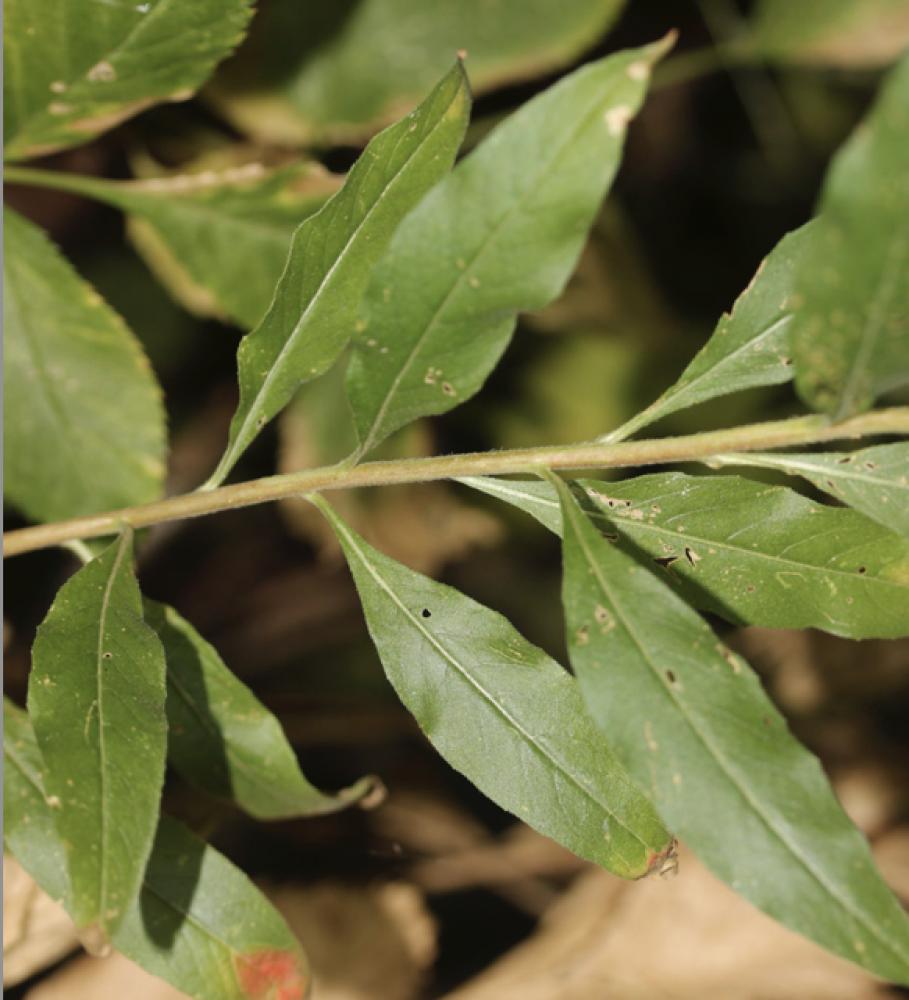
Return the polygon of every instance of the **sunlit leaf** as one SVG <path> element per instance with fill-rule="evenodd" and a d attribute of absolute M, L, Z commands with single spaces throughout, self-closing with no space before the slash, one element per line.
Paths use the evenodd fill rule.
<path fill-rule="evenodd" d="M 592 518 L 608 538 L 619 539 L 624 549 L 665 574 L 662 579 L 694 606 L 719 614 L 731 622 L 777 628 L 815 628 L 851 638 L 891 638 L 909 634 L 909 541 L 851 511 L 817 504 L 790 490 L 731 476 L 694 477 L 676 473 L 646 475 L 618 483 L 578 480 L 587 497 Z M 460 481 L 524 509 L 557 534 L 562 530 L 557 498 L 550 484 L 476 477 Z"/>
<path fill-rule="evenodd" d="M 834 159 L 826 180 L 821 200 L 815 252 L 799 261 L 795 271 L 795 292 L 798 305 L 790 331 L 799 392 L 806 403 L 839 419 L 869 408 L 878 396 L 909 382 L 909 142 L 905 141 L 909 118 L 909 59 L 908 55 L 885 81 L 870 114 Z"/>
<path fill-rule="evenodd" d="M 4 125 L 5 157 L 16 160 L 84 142 L 158 101 L 186 99 L 206 79 L 218 61 L 227 56 L 242 38 L 251 12 L 250 0 L 145 0 L 141 2 L 99 2 L 95 0 L 8 0 L 4 7 L 5 119 Z"/>
<path fill-rule="evenodd" d="M 71 888 L 70 911 L 78 927 L 85 929 L 87 940 L 108 940 L 137 894 L 157 824 L 166 753 L 165 660 L 160 641 L 142 619 L 141 599 L 132 568 L 132 533 L 127 531 L 63 585 L 36 636 L 27 705 L 44 762 L 43 784 L 65 847 Z"/>
<path fill-rule="evenodd" d="M 337 532 L 359 592 L 370 632 L 391 684 L 440 754 L 495 802 L 580 855 L 626 877 L 639 877 L 660 866 L 671 849 L 671 838 L 658 821 L 649 802 L 629 780 L 585 714 L 574 679 L 542 651 L 528 643 L 506 619 L 451 588 L 420 575 L 371 548 L 345 525 L 323 500 L 318 503 Z"/>
<path fill-rule="evenodd" d="M 560 484 L 564 533 L 564 600 L 570 657 L 589 710 L 635 778 L 652 793 L 662 817 L 721 879 L 775 919 L 839 954 L 887 978 L 909 983 L 909 921 L 875 869 L 867 843 L 842 811 L 816 758 L 794 739 L 748 665 L 720 643 L 705 622 L 663 582 L 606 539 L 588 519 L 564 484 Z"/>
<path fill-rule="evenodd" d="M 163 646 L 167 662 L 168 757 L 171 763 L 190 781 L 213 794 L 234 801 L 240 808 L 260 819 L 278 819 L 336 811 L 362 798 L 375 784 L 366 778 L 335 796 L 319 792 L 303 775 L 279 722 L 223 662 L 215 649 L 174 609 L 147 599 L 144 604 L 146 621 L 155 630 Z"/>
<path fill-rule="evenodd" d="M 4 299 L 4 494 L 20 511 L 37 520 L 54 520 L 154 500 L 163 484 L 164 416 L 159 390 L 142 351 L 120 318 L 80 278 L 40 230 L 7 208 L 5 212 Z"/>
<path fill-rule="evenodd" d="M 242 341 L 238 354 L 240 400 L 231 425 L 229 445 L 210 483 L 220 483 L 264 425 L 288 403 L 299 386 L 325 372 L 335 362 L 351 337 L 358 304 L 373 268 L 402 218 L 450 168 L 466 128 L 470 104 L 467 80 L 458 63 L 417 109 L 373 139 L 352 169 L 341 189 L 318 213 L 305 221 L 294 235 L 286 266 L 271 306 L 259 325 Z"/>
<path fill-rule="evenodd" d="M 710 463 L 719 466 L 749 466 L 775 469 L 804 478 L 820 489 L 892 530 L 909 536 L 909 443 L 898 442 L 845 453 L 824 452 L 814 453 L 745 453 L 714 456 Z"/>
<path fill-rule="evenodd" d="M 360 440 L 359 454 L 365 454 L 396 429 L 421 416 L 445 413 L 478 391 L 508 345 L 518 312 L 542 308 L 559 294 L 578 260 L 589 226 L 618 167 L 627 125 L 644 98 L 651 66 L 667 49 L 666 41 L 642 49 L 626 51 L 581 68 L 529 102 L 497 128 L 417 208 L 400 227 L 387 254 L 373 276 L 363 304 L 363 329 L 358 333 L 348 375 L 348 390 Z"/>
<path fill-rule="evenodd" d="M 532 78 L 571 62 L 586 48 L 596 43 L 622 9 L 625 0 L 566 0 L 554 6 L 549 0 L 507 0 L 491 4 L 485 0 L 434 0 L 430 7 L 419 0 L 364 0 L 354 3 L 308 4 L 293 0 L 273 0 L 258 13 L 249 42 L 217 76 L 212 95 L 219 109 L 242 130 L 270 143 L 355 142 L 367 137 L 431 87 L 439 72 L 459 50 L 466 53 L 472 86 L 478 93 L 509 82 Z"/>

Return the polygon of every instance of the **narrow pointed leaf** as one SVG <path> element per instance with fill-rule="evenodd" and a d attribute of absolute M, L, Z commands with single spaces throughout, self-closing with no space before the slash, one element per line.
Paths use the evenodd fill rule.
<path fill-rule="evenodd" d="M 909 141 L 909 59 L 907 55 L 885 80 L 870 114 L 833 160 L 821 198 L 817 251 L 798 263 L 794 285 L 800 302 L 791 330 L 798 391 L 808 405 L 840 419 L 869 408 L 878 396 L 909 382 Z"/>
<path fill-rule="evenodd" d="M 909 537 L 909 442 L 882 445 L 846 453 L 823 452 L 817 453 L 746 453 L 715 456 L 710 464 L 721 466 L 745 466 L 775 469 L 804 478 L 823 491 L 892 530 Z"/>
<path fill-rule="evenodd" d="M 608 537 L 618 538 L 625 550 L 664 572 L 663 580 L 695 607 L 716 613 L 734 623 L 779 628 L 815 628 L 851 638 L 893 638 L 909 634 L 909 541 L 849 510 L 821 505 L 783 487 L 771 487 L 735 476 L 694 477 L 675 472 L 642 476 L 619 483 L 578 480 L 587 496 L 592 519 Z M 557 534 L 562 530 L 558 502 L 550 484 L 476 478 L 461 481 L 524 509 Z"/>
<path fill-rule="evenodd" d="M 114 946 L 143 968 L 165 980 L 194 1000 L 245 1000 L 275 996 L 289 1000 L 303 1000 L 310 979 L 306 959 L 280 915 L 240 870 L 170 817 L 161 816 L 138 899 L 131 904 L 113 938 Z M 47 803 L 40 777 L 40 751 L 27 715 L 5 700 L 5 722 L 4 746 L 7 784 L 4 791 L 6 846 L 46 893 L 67 903 L 65 877 L 66 853 L 55 824 L 55 810 Z M 24 772 L 28 773 L 25 786 L 20 783 Z"/>
<path fill-rule="evenodd" d="M 731 312 L 724 314 L 710 338 L 675 383 L 652 404 L 614 433 L 604 436 L 603 440 L 619 440 L 670 414 L 716 397 L 750 388 L 788 382 L 793 376 L 789 331 L 793 313 L 793 270 L 797 262 L 814 251 L 816 224 L 812 222 L 784 237 L 762 263 L 750 284 L 734 303 Z"/>
<path fill-rule="evenodd" d="M 295 233 L 285 268 L 268 311 L 257 327 L 242 340 L 238 353 L 239 403 L 231 425 L 228 447 L 211 482 L 219 484 L 264 425 L 288 403 L 299 386 L 325 372 L 337 359 L 352 334 L 358 305 L 372 270 L 402 219 L 451 167 L 466 128 L 471 103 L 464 70 L 458 62 L 417 109 L 373 139 L 350 172 L 342 189 L 315 215 L 304 221 Z"/>
<path fill-rule="evenodd" d="M 160 392 L 142 350 L 119 316 L 75 272 L 41 230 L 7 208 L 5 212 L 4 297 L 4 495 L 31 519 L 49 521 L 151 501 L 161 493 L 164 473 L 165 422 Z"/>
<path fill-rule="evenodd" d="M 649 802 L 626 775 L 585 714 L 575 682 L 562 667 L 524 639 L 505 618 L 452 589 L 411 570 L 371 548 L 345 525 L 324 501 L 318 502 L 341 542 L 363 604 L 367 624 L 391 684 L 440 754 L 495 802 L 579 855 L 626 877 L 641 877 L 660 865 L 672 848 L 671 838 L 656 817 Z"/>
<path fill-rule="evenodd" d="M 531 101 L 498 127 L 413 212 L 396 233 L 390 249 L 372 277 L 363 305 L 363 319 L 348 373 L 348 390 L 360 442 L 359 455 L 365 454 L 395 430 L 421 416 L 444 413 L 476 393 L 508 345 L 518 312 L 543 308 L 560 293 L 576 263 L 590 225 L 619 165 L 626 126 L 643 101 L 651 66 L 668 48 L 664 41 L 642 49 L 623 52 L 579 69 Z"/>
<path fill-rule="evenodd" d="M 564 531 L 564 600 L 570 657 L 590 711 L 636 779 L 653 793 L 662 817 L 719 877 L 763 911 L 827 948 L 891 980 L 909 983 L 909 920 L 875 868 L 867 843 L 842 811 L 816 758 L 794 739 L 748 664 L 720 644 L 705 622 L 662 582 L 603 537 L 560 483 Z"/>
<path fill-rule="evenodd" d="M 173 608 L 146 599 L 144 604 L 146 621 L 154 629 L 163 645 L 167 662 L 168 757 L 173 766 L 190 781 L 214 795 L 232 800 L 243 810 L 260 819 L 269 820 L 332 812 L 350 805 L 369 792 L 375 784 L 367 778 L 335 795 L 323 794 L 304 777 L 279 722 L 226 666 L 215 649 Z"/>
<path fill-rule="evenodd" d="M 158 101 L 187 99 L 216 66 L 241 40 L 251 13 L 251 0 L 196 0 L 188 4 L 175 0 L 146 0 L 142 2 L 99 3 L 94 0 L 8 0 L 4 9 L 4 63 L 6 67 L 4 117 L 5 158 L 12 159 L 35 156 L 84 142 Z"/>
<path fill-rule="evenodd" d="M 158 637 L 143 621 L 141 599 L 131 564 L 132 532 L 126 532 L 63 585 L 36 636 L 27 704 L 45 765 L 44 783 L 66 851 L 71 890 L 71 913 L 77 925 L 108 939 L 137 893 L 156 828 L 166 753 L 165 659 Z"/>

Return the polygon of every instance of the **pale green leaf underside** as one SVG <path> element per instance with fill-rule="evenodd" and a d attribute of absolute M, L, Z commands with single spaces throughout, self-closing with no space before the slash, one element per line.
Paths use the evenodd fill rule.
<path fill-rule="evenodd" d="M 146 599 L 144 606 L 146 621 L 155 630 L 163 646 L 167 662 L 168 757 L 173 766 L 190 781 L 214 795 L 227 799 L 257 819 L 271 820 L 338 811 L 362 797 L 373 785 L 367 778 L 336 795 L 323 794 L 304 777 L 279 722 L 226 666 L 215 649 L 172 608 Z"/>
<path fill-rule="evenodd" d="M 909 54 L 884 81 L 871 113 L 832 161 L 822 195 L 815 252 L 799 261 L 795 275 L 795 291 L 799 304 L 790 330 L 799 393 L 808 405 L 841 419 L 869 408 L 879 395 L 909 383 L 909 130 Z"/>
<path fill-rule="evenodd" d="M 113 938 L 115 947 L 141 966 L 197 1000 L 249 1000 L 256 982 L 260 991 L 285 987 L 289 997 L 304 997 L 309 977 L 306 959 L 280 916 L 240 870 L 170 817 L 161 817 L 138 899 L 131 904 Z M 5 794 L 5 840 L 8 848 L 44 891 L 69 905 L 64 880 L 66 853 L 55 828 L 53 808 L 46 802 L 40 772 L 40 753 L 26 712 L 4 700 L 4 747 L 7 770 Z M 24 761 L 28 776 L 23 786 L 17 761 Z"/>
<path fill-rule="evenodd" d="M 755 905 L 789 927 L 888 979 L 909 983 L 909 920 L 876 871 L 867 843 L 842 811 L 816 758 L 794 739 L 748 665 L 719 642 L 713 632 L 667 585 L 602 536 L 564 487 L 560 485 L 564 529 L 564 603 L 571 661 L 591 713 L 637 781 L 652 792 L 662 817 L 717 875 Z"/>
<path fill-rule="evenodd" d="M 249 43 L 216 77 L 213 96 L 220 110 L 242 130 L 271 143 L 349 142 L 362 140 L 432 86 L 440 70 L 459 50 L 466 53 L 472 85 L 477 94 L 506 82 L 538 76 L 572 61 L 585 49 L 597 42 L 622 9 L 625 0 L 523 0 L 519 3 L 490 3 L 486 0 L 434 0 L 430 6 L 409 0 L 361 0 L 356 4 L 305 4 L 295 0 L 274 0 L 258 13 Z"/>
<path fill-rule="evenodd" d="M 164 473 L 165 421 L 159 390 L 143 352 L 123 322 L 76 273 L 39 229 L 7 208 L 5 212 L 4 299 L 4 494 L 18 509 L 35 520 L 50 521 L 151 501 L 161 493 Z"/>
<path fill-rule="evenodd" d="M 816 453 L 742 453 L 714 456 L 711 465 L 757 467 L 774 469 L 806 479 L 819 489 L 894 531 L 909 536 L 909 443 L 900 442 L 877 446 L 847 453 L 824 452 Z"/>
<path fill-rule="evenodd" d="M 350 172 L 341 190 L 315 215 L 304 221 L 295 233 L 285 267 L 268 312 L 257 327 L 242 340 L 238 353 L 239 403 L 231 425 L 228 447 L 209 485 L 218 485 L 257 434 L 290 400 L 300 385 L 324 373 L 337 359 L 352 334 L 357 308 L 372 270 L 404 216 L 451 167 L 464 133 L 469 115 L 470 99 L 464 71 L 458 63 L 417 109 L 373 139 Z"/>
<path fill-rule="evenodd" d="M 892 638 L 909 634 L 909 541 L 851 511 L 817 504 L 784 487 L 771 487 L 735 476 L 697 477 L 676 473 L 646 475 L 618 483 L 578 480 L 587 495 L 592 516 L 606 536 L 621 538 L 622 548 L 665 573 L 662 578 L 688 602 L 736 623 L 778 628 L 815 628 L 851 638 Z M 555 494 L 550 484 L 476 477 L 461 482 L 524 509 L 556 534 L 561 532 L 561 517 Z"/>
<path fill-rule="evenodd" d="M 141 2 L 98 2 L 94 0 L 8 0 L 4 7 L 5 120 L 4 124 L 5 158 L 19 159 L 86 142 L 93 137 L 157 101 L 186 99 L 206 79 L 216 64 L 241 41 L 251 12 L 250 0 L 145 0 Z"/>
<path fill-rule="evenodd" d="M 324 501 L 318 502 L 341 542 L 359 592 L 370 632 L 392 686 L 441 755 L 495 802 L 576 853 L 626 877 L 640 877 L 657 866 L 672 844 L 649 803 L 620 767 L 585 715 L 575 681 L 563 668 L 519 635 L 506 619 L 456 591 L 419 574 L 371 548 L 345 525 Z"/>
<path fill-rule="evenodd" d="M 27 705 L 45 765 L 44 787 L 53 802 L 58 832 L 66 847 L 71 894 L 71 914 L 79 927 L 95 927 L 108 938 L 137 894 L 156 828 L 166 755 L 165 662 L 161 643 L 143 620 L 140 594 L 132 569 L 132 533 L 128 531 L 64 583 L 39 630 L 33 648 Z"/>
<path fill-rule="evenodd" d="M 419 204 L 398 230 L 385 257 L 374 272 L 364 299 L 361 325 L 348 371 L 347 388 L 363 456 L 398 428 L 420 417 L 447 412 L 477 392 L 509 343 L 518 312 L 542 308 L 560 293 L 573 269 L 599 205 L 617 169 L 627 125 L 644 98 L 651 66 L 668 47 L 665 42 L 624 52 L 581 68 L 527 103 L 500 126 Z"/>
<path fill-rule="evenodd" d="M 724 314 L 710 338 L 686 368 L 678 380 L 653 403 L 617 431 L 602 437 L 606 441 L 622 439 L 650 424 L 677 411 L 717 397 L 750 388 L 779 384 L 790 380 L 793 376 L 789 331 L 793 310 L 793 270 L 797 262 L 813 252 L 816 229 L 815 223 L 809 223 L 783 238 L 761 264 L 751 283 L 735 302 L 730 313 Z"/>

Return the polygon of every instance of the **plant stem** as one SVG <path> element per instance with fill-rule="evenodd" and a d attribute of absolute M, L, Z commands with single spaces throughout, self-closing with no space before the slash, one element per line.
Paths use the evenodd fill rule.
<path fill-rule="evenodd" d="M 121 510 L 16 530 L 5 535 L 3 555 L 15 555 L 77 540 L 116 534 L 126 526 L 138 528 L 315 492 L 371 486 L 425 482 L 473 475 L 538 474 L 540 467 L 563 470 L 638 466 L 700 460 L 731 451 L 762 450 L 880 434 L 909 434 L 909 406 L 869 412 L 834 425 L 824 416 L 813 415 L 670 438 L 623 442 L 613 444 L 591 443 L 372 462 L 357 466 L 341 465 L 267 477 L 178 496 Z"/>

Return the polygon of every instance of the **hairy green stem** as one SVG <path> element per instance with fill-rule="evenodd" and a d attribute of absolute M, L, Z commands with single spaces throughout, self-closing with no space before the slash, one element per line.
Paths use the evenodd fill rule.
<path fill-rule="evenodd" d="M 702 460 L 715 454 L 803 445 L 883 434 L 909 435 L 909 406 L 872 411 L 833 425 L 827 417 L 813 415 L 676 437 L 605 444 L 591 443 L 372 462 L 357 466 L 341 465 L 267 477 L 118 510 L 9 532 L 4 539 L 4 555 L 15 555 L 77 540 L 116 534 L 126 526 L 139 528 L 321 491 L 441 480 L 473 475 L 538 474 L 540 468 L 564 470 L 629 467 Z"/>

